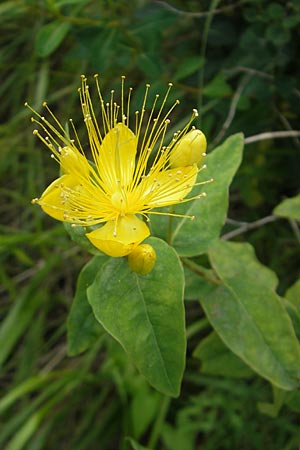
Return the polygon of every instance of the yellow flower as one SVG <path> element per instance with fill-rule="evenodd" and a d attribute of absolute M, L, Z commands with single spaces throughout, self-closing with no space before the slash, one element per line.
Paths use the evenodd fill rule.
<path fill-rule="evenodd" d="M 185 198 L 196 183 L 198 169 L 197 165 L 202 159 L 205 150 L 201 144 L 198 150 L 200 157 L 196 156 L 200 130 L 193 129 L 187 134 L 191 123 L 198 113 L 194 109 L 191 119 L 182 131 L 176 132 L 168 145 L 163 145 L 170 121 L 169 116 L 179 101 L 175 102 L 167 112 L 163 113 L 171 86 L 171 83 L 156 114 L 156 107 L 160 97 L 156 95 L 153 104 L 147 113 L 147 102 L 150 86 L 146 85 L 145 95 L 140 110 L 135 112 L 135 118 L 133 128 L 130 122 L 130 107 L 132 92 L 130 87 L 126 103 L 124 94 L 125 76 L 121 79 L 121 105 L 116 104 L 112 90 L 109 102 L 104 103 L 97 74 L 95 75 L 96 85 L 100 103 L 101 126 L 98 122 L 89 91 L 86 77 L 82 75 L 82 84 L 79 90 L 81 106 L 89 140 L 89 156 L 84 153 L 74 123 L 70 120 L 74 136 L 71 139 L 45 102 L 43 105 L 52 119 L 47 120 L 26 104 L 38 118 L 31 118 L 41 127 L 42 131 L 34 130 L 35 134 L 49 147 L 53 157 L 60 165 L 62 175 L 47 188 L 39 199 L 34 199 L 33 203 L 39 204 L 45 212 L 54 218 L 78 226 L 91 227 L 99 224 L 97 229 L 88 230 L 86 235 L 93 245 L 110 256 L 119 257 L 130 254 L 150 233 L 148 226 L 149 214 L 162 214 L 177 215 L 170 212 L 155 211 L 155 209 L 192 200 Z M 179 159 L 183 161 L 182 165 L 176 164 L 178 151 L 194 155 L 192 159 L 187 156 Z"/>

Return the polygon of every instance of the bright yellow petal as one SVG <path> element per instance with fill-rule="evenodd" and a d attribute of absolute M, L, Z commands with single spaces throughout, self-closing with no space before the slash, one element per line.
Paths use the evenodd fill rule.
<path fill-rule="evenodd" d="M 85 156 L 79 152 L 76 148 L 66 146 L 61 149 L 60 154 L 60 164 L 62 173 L 66 174 L 73 173 L 78 173 L 88 176 L 90 170 L 90 166 Z"/>
<path fill-rule="evenodd" d="M 129 215 L 118 219 L 116 227 L 116 221 L 109 221 L 104 226 L 86 234 L 87 238 L 91 241 L 94 246 L 110 256 L 117 257 L 121 257 L 127 255 L 148 236 L 150 233 L 149 229 L 145 223 L 134 215 Z"/>
<path fill-rule="evenodd" d="M 122 123 L 119 123 L 107 133 L 104 138 L 101 145 L 96 163 L 98 170 L 103 182 L 106 186 L 108 191 L 112 194 L 121 188 L 129 185 L 132 179 L 135 166 L 135 160 L 137 148 L 137 139 L 133 132 L 126 126 Z"/>
<path fill-rule="evenodd" d="M 45 213 L 58 220 L 63 221 L 67 221 L 68 212 L 68 199 L 65 192 L 65 188 L 76 189 L 80 190 L 80 186 L 78 184 L 78 180 L 73 176 L 69 174 L 65 174 L 51 183 L 43 193 L 41 198 L 36 202 L 41 206 Z"/>
<path fill-rule="evenodd" d="M 114 217 L 114 213 L 110 209 L 110 202 L 100 188 L 88 179 L 79 181 L 77 176 L 66 173 L 49 185 L 40 198 L 33 201 L 34 203 L 38 203 L 46 213 L 57 220 L 88 226 L 103 222 L 105 221 L 105 217 L 110 218 Z"/>
<path fill-rule="evenodd" d="M 144 204 L 153 208 L 158 207 L 166 206 L 178 203 L 184 199 L 192 189 L 196 181 L 198 170 L 196 166 L 179 167 L 175 169 L 166 170 L 149 176 L 143 179 L 138 187 L 139 195 L 143 198 Z"/>

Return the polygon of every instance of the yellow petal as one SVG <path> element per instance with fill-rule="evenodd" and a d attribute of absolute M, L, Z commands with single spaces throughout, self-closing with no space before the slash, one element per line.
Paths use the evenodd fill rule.
<path fill-rule="evenodd" d="M 145 178 L 138 187 L 141 191 L 140 194 L 143 198 L 145 204 L 153 208 L 158 207 L 166 206 L 178 203 L 184 199 L 192 189 L 196 181 L 198 170 L 195 164 L 194 166 L 179 167 L 175 169 L 165 170 L 163 171 Z"/>
<path fill-rule="evenodd" d="M 126 126 L 122 123 L 119 123 L 107 133 L 104 138 L 101 145 L 96 163 L 100 175 L 108 190 L 113 193 L 121 187 L 125 187 L 129 185 L 132 179 L 135 166 L 135 160 L 137 148 L 137 139 L 133 132 Z"/>
<path fill-rule="evenodd" d="M 36 202 L 41 206 L 45 213 L 58 220 L 63 221 L 73 221 L 69 218 L 68 220 L 69 211 L 68 202 L 68 198 L 65 191 L 66 187 L 71 189 L 80 191 L 81 186 L 78 183 L 77 178 L 69 174 L 65 174 L 51 183 L 43 193 L 41 198 Z"/>
<path fill-rule="evenodd" d="M 197 129 L 193 129 L 180 139 L 175 145 L 170 154 L 170 164 L 172 168 L 176 168 L 184 166 L 189 166 L 194 164 L 201 165 L 203 158 L 205 154 L 207 144 L 205 136 L 203 132 Z"/>
<path fill-rule="evenodd" d="M 117 222 L 117 227 L 114 220 L 107 222 L 104 226 L 86 234 L 87 238 L 91 241 L 94 246 L 110 256 L 117 257 L 121 257 L 127 255 L 145 239 L 149 236 L 150 232 L 149 229 L 145 223 L 134 215 L 129 215 L 124 217 L 119 218 Z"/>
<path fill-rule="evenodd" d="M 83 175 L 88 175 L 90 170 L 90 166 L 86 157 L 82 154 L 74 147 L 65 146 L 61 149 L 60 154 L 60 162 L 61 170 L 63 174 L 75 173 L 79 173 Z"/>

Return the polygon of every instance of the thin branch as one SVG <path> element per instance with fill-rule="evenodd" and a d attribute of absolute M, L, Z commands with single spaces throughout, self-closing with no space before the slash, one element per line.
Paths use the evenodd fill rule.
<path fill-rule="evenodd" d="M 289 222 L 292 229 L 299 244 L 300 244 L 300 231 L 296 220 L 292 219 L 289 219 Z"/>
<path fill-rule="evenodd" d="M 201 37 L 200 54 L 200 58 L 205 61 L 207 45 L 208 37 L 210 28 L 214 15 L 214 11 L 216 10 L 220 0 L 211 0 L 210 7 L 208 12 L 207 17 L 204 23 L 203 30 Z M 205 65 L 200 68 L 199 72 L 198 81 L 199 94 L 198 95 L 198 110 L 199 114 L 198 119 L 201 122 L 203 115 L 202 107 L 203 99 L 204 73 L 205 75 Z"/>
<path fill-rule="evenodd" d="M 235 115 L 237 106 L 243 91 L 252 76 L 252 74 L 248 74 L 244 76 L 239 85 L 232 98 L 229 111 L 226 119 L 220 131 L 216 137 L 213 142 L 213 145 L 215 145 L 221 141 L 230 125 L 231 125 L 233 119 Z"/>
<path fill-rule="evenodd" d="M 218 285 L 220 285 L 224 283 L 214 275 L 209 273 L 209 269 L 205 270 L 206 269 L 202 268 L 188 258 L 182 258 L 181 260 L 184 266 L 185 266 L 202 278 L 209 282 Z"/>
<path fill-rule="evenodd" d="M 278 116 L 281 122 L 286 129 L 286 130 L 291 131 L 293 131 L 293 129 L 291 125 L 285 116 L 275 107 L 274 108 L 275 112 Z M 300 147 L 300 141 L 298 137 L 294 137 L 293 139 L 294 143 L 297 147 Z"/>
<path fill-rule="evenodd" d="M 222 236 L 221 239 L 226 240 L 228 240 L 234 237 L 244 233 L 250 230 L 258 228 L 268 223 L 275 221 L 279 219 L 279 217 L 272 215 L 270 215 L 256 221 L 243 225 L 237 229 L 227 233 Z"/>
<path fill-rule="evenodd" d="M 300 130 L 291 130 L 289 131 L 275 131 L 262 133 L 248 137 L 245 138 L 244 141 L 245 144 L 249 144 L 255 142 L 263 140 L 271 139 L 284 138 L 296 137 L 300 136 Z"/>
<path fill-rule="evenodd" d="M 271 75 L 265 72 L 247 67 L 243 66 L 236 66 L 230 69 L 225 69 L 224 72 L 231 73 L 240 72 L 244 72 L 248 74 L 253 75 L 260 76 L 260 77 L 272 80 L 274 79 L 273 75 Z"/>
<path fill-rule="evenodd" d="M 238 227 L 241 226 L 245 225 L 249 222 L 241 221 L 239 221 L 232 219 L 228 217 L 226 219 L 226 223 L 231 225 L 238 226 Z"/>
<path fill-rule="evenodd" d="M 160 5 L 166 9 L 178 15 L 182 15 L 187 17 L 202 18 L 209 16 L 212 12 L 213 15 L 220 14 L 226 11 L 229 11 L 236 8 L 246 2 L 244 1 L 240 1 L 234 4 L 225 6 L 221 8 L 214 9 L 213 12 L 209 11 L 201 12 L 194 12 L 184 11 L 176 8 L 165 1 L 161 0 L 154 0 L 154 3 Z"/>
<path fill-rule="evenodd" d="M 245 72 L 254 75 L 260 76 L 261 78 L 265 78 L 270 80 L 274 80 L 275 78 L 274 76 L 266 72 L 259 70 L 250 68 L 243 66 L 236 66 L 232 68 L 223 70 L 226 73 L 232 73 Z M 300 98 L 300 92 L 297 88 L 292 88 L 292 92 L 298 97 Z"/>

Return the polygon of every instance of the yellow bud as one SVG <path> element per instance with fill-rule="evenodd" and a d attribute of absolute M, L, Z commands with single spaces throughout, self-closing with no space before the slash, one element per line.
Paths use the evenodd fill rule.
<path fill-rule="evenodd" d="M 200 166 L 205 155 L 207 143 L 206 138 L 203 132 L 197 129 L 192 129 L 176 143 L 170 154 L 170 160 L 171 168 L 175 168 L 185 166 L 190 166 L 196 164 Z"/>
<path fill-rule="evenodd" d="M 134 272 L 140 275 L 146 275 L 151 272 L 155 264 L 156 258 L 156 253 L 152 246 L 147 244 L 141 244 L 134 249 L 128 256 L 128 261 L 130 269 Z"/>

